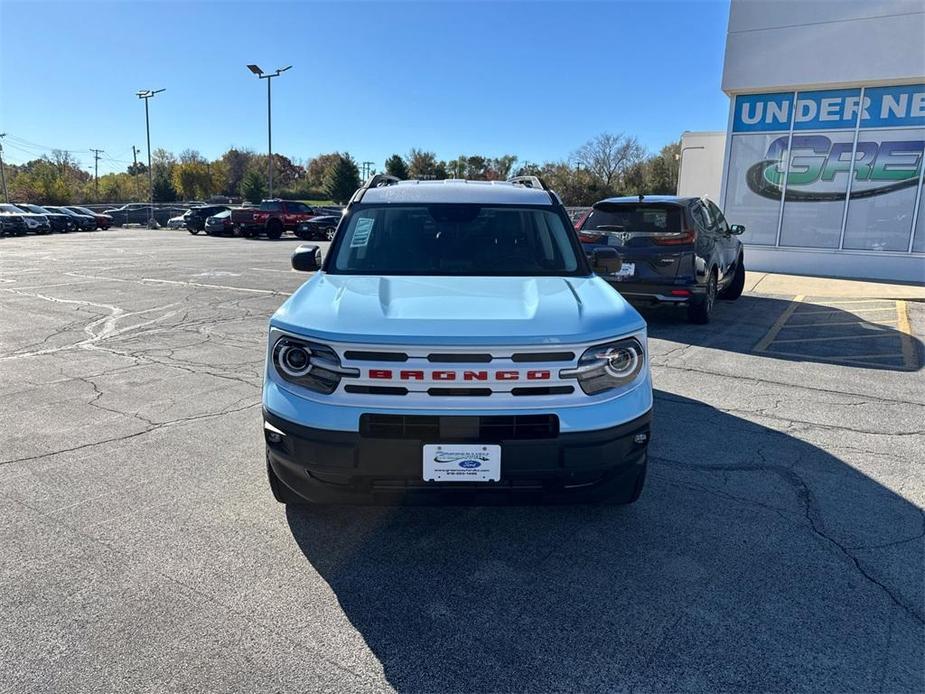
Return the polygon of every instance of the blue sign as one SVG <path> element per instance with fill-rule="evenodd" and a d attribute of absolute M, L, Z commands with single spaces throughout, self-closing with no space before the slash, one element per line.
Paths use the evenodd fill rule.
<path fill-rule="evenodd" d="M 862 98 L 860 89 L 844 89 L 797 92 L 795 104 L 792 92 L 764 94 L 742 95 L 736 97 L 732 132 L 764 132 L 789 131 L 792 122 L 794 131 L 848 129 L 853 129 L 860 116 L 860 128 L 907 127 L 925 126 L 925 84 L 870 88 L 866 89 Z"/>

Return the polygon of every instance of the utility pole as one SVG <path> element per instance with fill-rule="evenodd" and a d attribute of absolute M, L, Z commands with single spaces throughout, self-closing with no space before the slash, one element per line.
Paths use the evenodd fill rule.
<path fill-rule="evenodd" d="M 163 88 L 158 90 L 142 90 L 136 93 L 137 97 L 145 101 L 145 109 L 148 161 L 149 187 L 149 202 L 150 200 L 148 227 L 153 229 L 155 224 L 154 211 L 153 176 L 151 165 L 151 152 L 148 102 L 153 96 L 166 90 Z"/>
<path fill-rule="evenodd" d="M 4 202 L 9 204 L 9 199 L 7 189 L 3 164 L 2 155 L 3 148 L 2 147 L 2 140 L 6 135 L 6 133 L 0 133 L 0 179 L 2 179 L 2 185 L 4 197 Z"/>
<path fill-rule="evenodd" d="M 132 173 L 133 181 L 135 181 L 135 189 L 136 197 L 140 197 L 138 192 L 137 179 L 137 155 L 141 150 L 132 145 L 133 155 L 133 168 Z"/>
<path fill-rule="evenodd" d="M 94 153 L 94 194 L 95 202 L 99 202 L 98 185 L 98 163 L 101 153 L 104 153 L 104 150 L 91 148 L 88 150 Z"/>
<path fill-rule="evenodd" d="M 373 170 L 372 165 L 376 162 L 370 161 L 362 162 L 364 173 L 363 178 L 364 180 L 372 175 Z"/>
<path fill-rule="evenodd" d="M 272 78 L 277 77 L 284 72 L 291 69 L 292 65 L 282 68 L 278 68 L 275 73 L 270 74 L 266 74 L 256 65 L 250 64 L 245 66 L 260 79 L 267 79 L 267 111 L 268 133 L 268 197 L 273 198 L 273 161 L 272 140 L 271 117 L 271 84 Z"/>

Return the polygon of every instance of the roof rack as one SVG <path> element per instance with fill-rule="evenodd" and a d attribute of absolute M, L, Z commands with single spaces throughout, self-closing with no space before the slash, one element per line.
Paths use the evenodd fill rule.
<path fill-rule="evenodd" d="M 549 191 L 549 188 L 540 177 L 533 175 L 525 175 L 523 176 L 518 176 L 508 179 L 507 183 L 516 184 L 520 184 L 526 187 Z"/>
<path fill-rule="evenodd" d="M 349 201 L 348 205 L 361 200 L 366 191 L 372 188 L 384 187 L 398 184 L 401 180 L 394 176 L 386 174 L 374 174 L 367 179 L 354 194 Z"/>

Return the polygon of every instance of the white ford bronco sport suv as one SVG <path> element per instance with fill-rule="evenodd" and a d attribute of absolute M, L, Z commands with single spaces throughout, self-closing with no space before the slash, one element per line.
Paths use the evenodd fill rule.
<path fill-rule="evenodd" d="M 644 319 L 595 271 L 610 272 L 621 262 L 614 248 L 596 249 L 588 262 L 559 197 L 533 176 L 505 182 L 407 181 L 377 174 L 353 195 L 322 264 L 318 246 L 302 245 L 292 256 L 295 270 L 318 271 L 283 304 L 270 320 L 263 403 L 268 476 L 275 498 L 284 503 L 384 503 L 573 500 L 630 503 L 639 497 L 645 478 L 653 398 Z"/>

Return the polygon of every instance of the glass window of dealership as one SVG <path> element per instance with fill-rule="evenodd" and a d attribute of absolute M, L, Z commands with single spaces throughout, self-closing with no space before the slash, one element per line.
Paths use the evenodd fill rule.
<path fill-rule="evenodd" d="M 925 253 L 925 198 L 923 184 L 925 152 L 925 84 L 916 84 L 736 95 L 732 102 L 723 199 L 727 218 L 747 226 L 743 240 L 751 246 L 910 257 Z"/>

